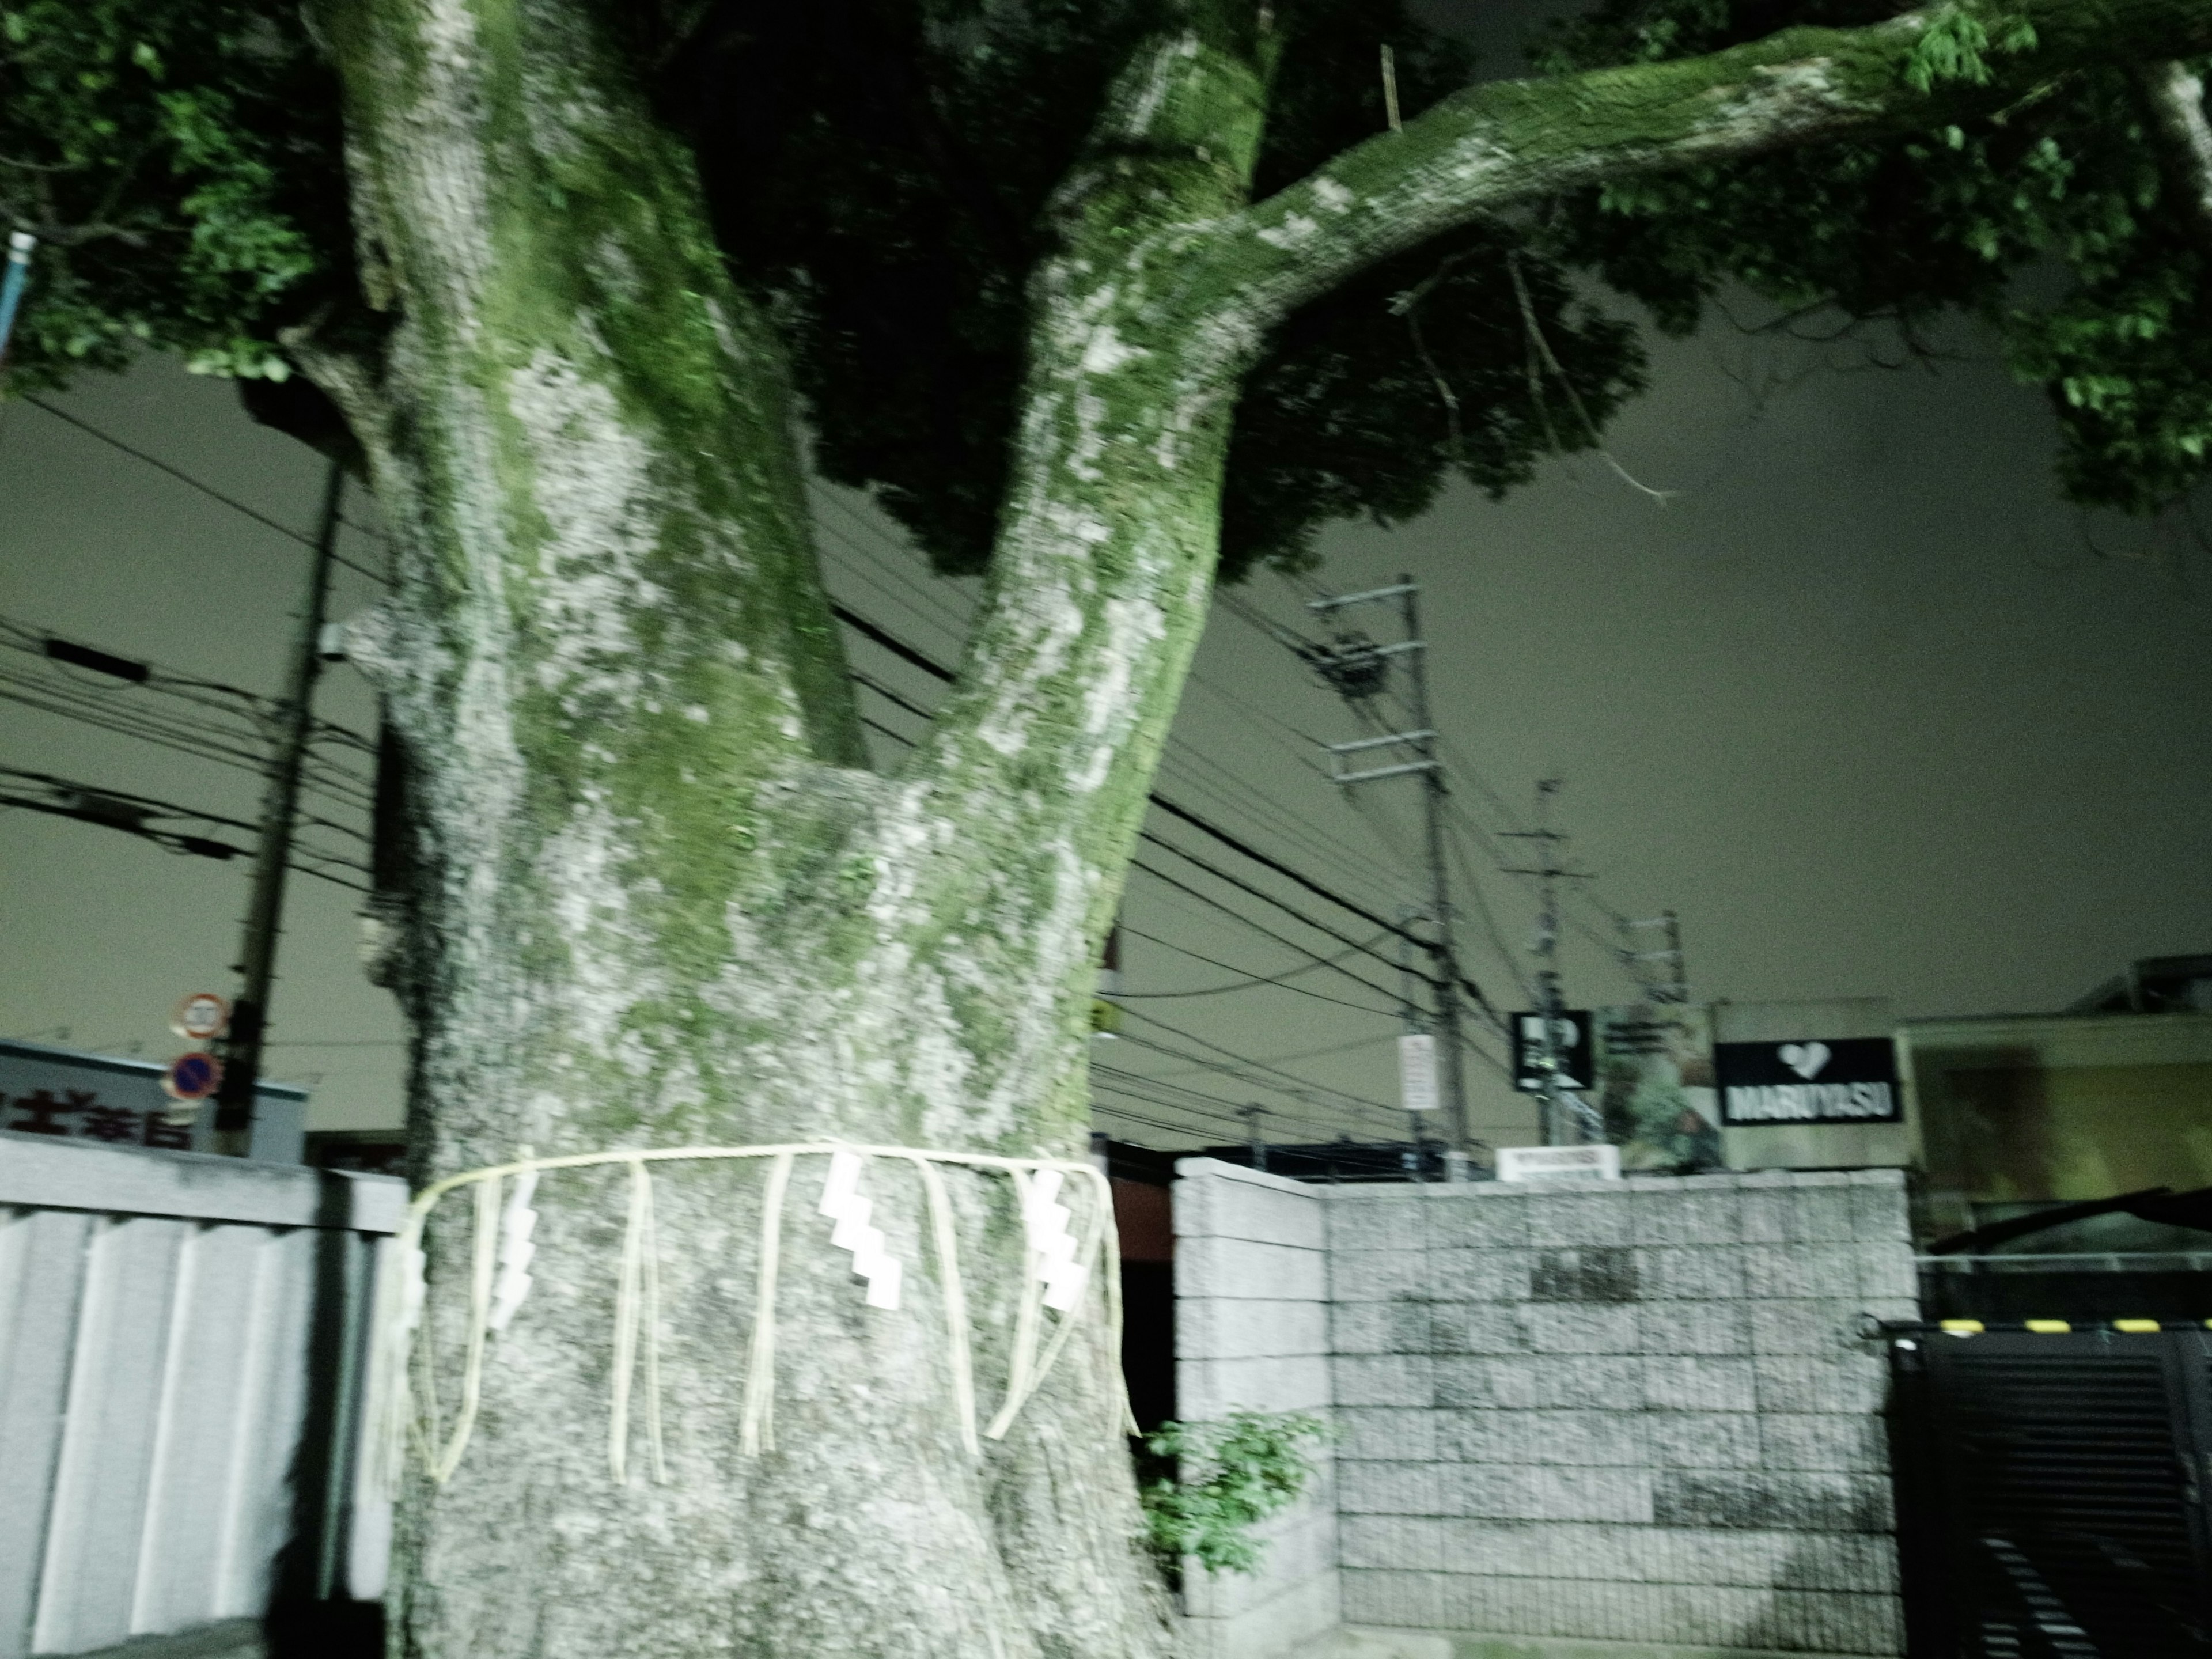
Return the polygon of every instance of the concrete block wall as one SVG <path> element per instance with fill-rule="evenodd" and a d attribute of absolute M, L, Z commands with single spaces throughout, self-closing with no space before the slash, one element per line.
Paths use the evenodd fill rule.
<path fill-rule="evenodd" d="M 1177 1413 L 1188 1422 L 1217 1419 L 1235 1410 L 1329 1412 L 1331 1370 L 1323 1188 L 1203 1158 L 1179 1160 L 1173 1192 L 1176 1239 Z M 1316 1485 L 1296 1507 L 1265 1525 L 1266 1555 L 1257 1575 L 1212 1575 L 1191 1563 L 1184 1574 L 1183 1653 L 1190 1659 L 1253 1659 L 1275 1655 L 1334 1630 L 1340 1624 L 1333 1460 L 1324 1449 Z"/>
<path fill-rule="evenodd" d="M 1896 1171 L 1634 1178 L 1608 1184 L 1317 1187 L 1326 1218 L 1343 1617 L 1353 1628 L 1637 1644 L 1644 1650 L 1893 1655 L 1903 1650 L 1881 1411 L 1884 1363 L 1854 1332 L 1860 1314 L 1913 1318 L 1917 1307 L 1901 1177 Z"/>

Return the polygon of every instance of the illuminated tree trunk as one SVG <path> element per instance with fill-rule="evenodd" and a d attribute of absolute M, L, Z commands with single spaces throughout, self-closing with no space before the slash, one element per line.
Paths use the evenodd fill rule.
<path fill-rule="evenodd" d="M 334 10 L 332 33 L 348 87 L 364 260 L 394 323 L 374 372 L 300 343 L 363 440 L 400 568 L 398 594 L 356 640 L 406 740 L 419 877 L 395 968 L 419 1036 L 410 1121 L 418 1181 L 536 1153 L 830 1139 L 1018 1155 L 1087 1156 L 1086 1047 L 1092 967 L 1159 737 L 1201 615 L 1211 552 L 1201 506 L 1104 569 L 1117 539 L 1038 514 L 1024 531 L 977 650 L 1000 666 L 968 678 L 927 755 L 898 778 L 869 774 L 813 559 L 776 345 L 708 242 L 687 155 L 653 125 L 580 7 L 364 0 Z M 774 1449 L 742 1455 L 739 1380 L 750 1332 L 763 1174 L 758 1165 L 661 1165 L 656 1180 L 667 1480 L 650 1480 L 642 1438 L 617 1486 L 606 1444 L 622 1172 L 550 1176 L 539 1191 L 535 1288 L 490 1352 L 472 1440 L 447 1485 L 410 1478 L 392 1603 L 402 1650 L 449 1659 L 635 1654 L 1142 1656 L 1166 1651 L 1165 1598 L 1142 1543 L 1098 1291 L 1046 1390 L 979 1457 L 958 1435 L 922 1211 L 911 1175 L 874 1165 L 870 1195 L 909 1280 L 900 1310 L 871 1310 L 814 1206 L 820 1162 L 798 1166 L 785 1234 Z M 1000 1181 L 952 1171 L 986 1417 L 1001 1389 L 1024 1247 Z M 451 1337 L 470 1274 L 465 1204 L 453 1205 L 429 1231 L 430 1335 Z"/>
<path fill-rule="evenodd" d="M 363 273 L 391 330 L 372 351 L 294 343 L 361 439 L 397 555 L 398 592 L 353 643 L 383 688 L 408 755 L 416 875 L 395 970 L 416 1030 L 410 1127 L 418 1181 L 537 1154 L 830 1139 L 1023 1156 L 1083 1157 L 1091 976 L 1157 757 L 1206 609 L 1229 421 L 1239 379 L 1270 328 L 1306 297 L 1477 213 L 1565 185 L 1918 120 L 2004 86 L 1912 90 L 1904 71 L 1925 21 L 1792 34 L 1713 58 L 1466 94 L 1261 204 L 1244 201 L 1265 103 L 1266 9 L 1193 2 L 1187 27 L 1147 43 L 1116 82 L 1091 149 L 1052 204 L 1057 248 L 1033 277 L 1030 369 L 988 593 L 957 684 L 928 740 L 896 775 L 869 773 L 809 538 L 777 343 L 710 242 L 689 155 L 651 119 L 621 54 L 584 0 L 328 0 L 322 18 L 345 82 Z M 546 1177 L 530 1300 L 491 1346 L 473 1439 L 448 1484 L 409 1483 L 392 1601 L 400 1650 L 435 1659 L 604 1659 L 610 1655 L 1149 1659 L 1168 1650 L 1164 1598 L 1145 1557 L 1097 1297 L 1051 1382 L 1000 1441 L 971 1453 L 957 1430 L 920 1200 L 910 1179 L 878 1164 L 870 1192 L 909 1285 L 899 1310 L 869 1309 L 813 1207 L 819 1164 L 800 1168 L 786 1229 L 774 1449 L 740 1449 L 740 1378 L 754 1306 L 762 1174 L 742 1165 L 664 1166 L 657 1198 L 666 1480 L 611 1478 L 606 1429 L 623 1191 L 617 1174 Z M 987 1411 L 1003 1384 L 1024 1245 L 1001 1183 L 951 1174 Z M 430 1333 L 447 1352 L 471 1273 L 467 1228 L 441 1219 L 429 1233 Z M 2212 45 L 2202 0 L 2115 0 L 2094 24 L 2103 46 L 2138 28 Z M 2048 0 L 2032 9 L 2057 51 L 2087 51 Z"/>

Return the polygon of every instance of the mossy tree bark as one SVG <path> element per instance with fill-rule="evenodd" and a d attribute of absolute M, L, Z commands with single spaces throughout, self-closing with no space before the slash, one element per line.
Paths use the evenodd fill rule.
<path fill-rule="evenodd" d="M 810 544 L 777 343 L 757 307 L 729 283 L 708 234 L 689 155 L 652 120 L 623 54 L 586 0 L 325 0 L 319 15 L 343 75 L 364 283 L 392 328 L 368 358 L 296 343 L 361 439 L 397 555 L 398 592 L 354 643 L 383 686 L 410 759 L 416 873 L 396 972 L 419 1034 L 410 1108 L 419 1178 L 538 1153 L 829 1139 L 1026 1155 L 1082 1155 L 1091 975 L 1210 591 L 1227 433 L 1238 381 L 1270 327 L 1309 295 L 1471 216 L 1571 184 L 1911 122 L 2016 90 L 2064 59 L 2156 37 L 2162 57 L 2212 44 L 2212 0 L 2029 0 L 2043 46 L 1991 62 L 1991 78 L 1915 88 L 1906 73 L 1926 16 L 1850 33 L 1800 32 L 1714 58 L 1468 93 L 1264 204 L 1245 200 L 1267 99 L 1265 9 L 1205 1 L 1132 60 L 1053 210 L 1058 250 L 1034 276 L 1030 371 L 988 599 L 953 693 L 927 743 L 896 775 L 870 774 Z M 410 1487 L 394 1600 L 399 1650 L 438 1659 L 602 1659 L 605 1654 L 1141 1659 L 1167 1651 L 1164 1598 L 1141 1554 L 1126 1457 L 1108 1426 L 1112 1356 L 1095 1337 L 1073 1346 L 1052 1388 L 979 1460 L 954 1433 L 915 1196 L 884 1176 L 877 1218 L 914 1273 L 903 1311 L 867 1310 L 796 1189 L 775 1450 L 739 1456 L 738 1379 L 750 1311 L 757 1180 L 706 1167 L 664 1174 L 659 1208 L 669 1480 L 611 1482 L 604 1442 L 617 1200 L 605 1177 L 548 1179 L 532 1300 L 495 1347 L 472 1446 L 451 1485 Z M 986 1393 L 1002 1359 L 1019 1232 L 984 1182 L 954 1182 L 977 1299 Z M 467 1277 L 467 1240 L 441 1226 L 429 1236 L 435 1331 Z"/>

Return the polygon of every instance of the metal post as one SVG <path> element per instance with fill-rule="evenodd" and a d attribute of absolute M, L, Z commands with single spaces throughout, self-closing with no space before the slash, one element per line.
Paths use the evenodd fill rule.
<path fill-rule="evenodd" d="M 1396 939 L 1399 1001 L 1403 1011 L 1403 1032 L 1411 1035 L 1428 1035 L 1421 1020 L 1414 987 L 1415 975 L 1408 955 L 1412 926 L 1423 914 L 1414 907 L 1401 907 L 1397 914 L 1401 929 Z M 1421 1112 L 1407 1109 L 1408 1149 L 1401 1159 L 1409 1182 L 1422 1181 L 1422 1157 L 1425 1139 Z"/>
<path fill-rule="evenodd" d="M 1427 763 L 1423 774 L 1426 855 L 1430 874 L 1435 1022 L 1444 1054 L 1444 1085 L 1449 1146 L 1462 1152 L 1471 1150 L 1460 1012 L 1460 991 L 1445 844 L 1444 814 L 1447 790 L 1431 714 L 1425 671 L 1426 650 L 1423 648 L 1407 652 L 1411 710 L 1416 732 L 1412 743 L 1419 759 Z M 1401 577 L 1401 599 L 1407 640 L 1423 641 L 1419 614 L 1419 591 L 1409 574 Z"/>
<path fill-rule="evenodd" d="M 35 235 L 19 230 L 9 234 L 4 275 L 0 275 L 0 361 L 3 361 L 27 279 L 30 258 L 38 242 Z"/>
<path fill-rule="evenodd" d="M 1250 1168 L 1263 1172 L 1267 1170 L 1267 1149 L 1262 1124 L 1265 1107 L 1255 1102 L 1237 1109 L 1248 1121 Z"/>
<path fill-rule="evenodd" d="M 1536 841 L 1542 850 L 1538 867 L 1511 872 L 1540 878 L 1540 917 L 1534 950 L 1540 966 L 1536 973 L 1536 1030 L 1532 1062 L 1541 1081 L 1537 1091 L 1540 1134 L 1544 1145 L 1580 1144 L 1583 1138 L 1578 1121 L 1568 1133 L 1569 1114 L 1562 1109 L 1566 1097 L 1559 1081 L 1561 1065 L 1554 1034 L 1565 1014 L 1565 1003 L 1557 963 L 1559 932 L 1558 882 L 1563 875 L 1555 850 L 1560 837 L 1549 828 L 1549 805 L 1559 785 L 1558 780 L 1542 780 L 1538 784 L 1538 827 L 1532 831 L 1507 832 L 1510 838 Z"/>
<path fill-rule="evenodd" d="M 328 474 L 311 568 L 307 601 L 276 747 L 268 769 L 255 866 L 237 971 L 243 979 L 224 1047 L 225 1072 L 217 1100 L 216 1149 L 230 1156 L 247 1156 L 273 985 L 289 863 L 295 833 L 301 781 L 313 729 L 312 697 L 321 668 L 320 647 L 345 481 L 342 465 L 333 461 Z"/>

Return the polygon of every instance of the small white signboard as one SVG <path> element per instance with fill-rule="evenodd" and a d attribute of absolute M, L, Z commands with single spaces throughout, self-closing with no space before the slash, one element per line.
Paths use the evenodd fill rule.
<path fill-rule="evenodd" d="M 1499 1147 L 1497 1153 L 1497 1178 L 1501 1181 L 1522 1182 L 1572 1177 L 1616 1180 L 1622 1178 L 1619 1148 L 1612 1144 L 1562 1146 Z"/>
<path fill-rule="evenodd" d="M 1401 1104 L 1404 1110 L 1419 1113 L 1435 1110 L 1439 1102 L 1435 1039 L 1431 1034 L 1407 1033 L 1399 1036 L 1398 1044 Z"/>

